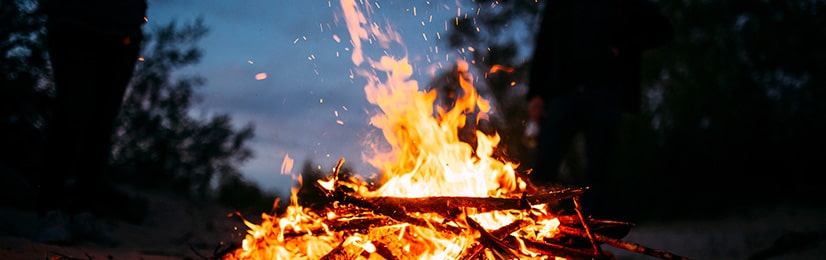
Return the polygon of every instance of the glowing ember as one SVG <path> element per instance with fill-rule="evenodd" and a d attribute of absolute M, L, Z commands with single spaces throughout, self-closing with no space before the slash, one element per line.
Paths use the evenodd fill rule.
<path fill-rule="evenodd" d="M 255 75 L 255 79 L 258 80 L 263 80 L 267 78 L 268 77 L 266 73 L 258 73 Z"/>

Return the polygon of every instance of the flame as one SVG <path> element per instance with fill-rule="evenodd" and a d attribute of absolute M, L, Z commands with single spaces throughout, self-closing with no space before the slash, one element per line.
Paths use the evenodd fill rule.
<path fill-rule="evenodd" d="M 284 158 L 282 162 L 280 173 L 283 174 L 290 174 L 294 165 L 294 159 L 293 159 L 288 155 L 290 154 L 285 154 Z"/>
<path fill-rule="evenodd" d="M 516 175 L 516 164 L 495 158 L 493 153 L 500 140 L 499 134 L 488 135 L 481 131 L 473 131 L 475 146 L 461 140 L 458 132 L 470 122 L 477 123 L 491 111 L 491 104 L 477 93 L 473 85 L 474 79 L 467 62 L 456 61 L 458 89 L 462 90 L 450 107 L 437 106 L 438 91 L 421 91 L 416 80 L 411 79 L 414 69 L 406 56 L 390 56 L 386 50 L 379 58 L 365 56 L 364 48 L 374 45 L 385 47 L 403 45 L 398 34 L 381 28 L 370 22 L 355 0 L 340 0 L 344 20 L 349 31 L 354 73 L 367 81 L 364 90 L 367 100 L 382 111 L 370 117 L 370 124 L 380 130 L 382 142 L 362 158 L 382 172 L 381 187 L 371 190 L 365 185 L 351 188 L 364 197 L 417 197 L 440 196 L 493 197 L 514 197 L 524 191 L 527 184 Z M 406 259 L 454 259 L 475 242 L 479 235 L 474 229 L 466 228 L 461 234 L 447 233 L 431 228 L 408 224 L 388 225 L 372 228 L 365 233 L 347 232 L 334 232 L 324 224 L 326 220 L 338 218 L 355 218 L 355 216 L 340 216 L 334 212 L 315 212 L 302 208 L 297 201 L 297 189 L 293 189 L 290 206 L 280 218 L 262 214 L 262 224 L 244 223 L 250 228 L 241 248 L 228 259 L 318 259 L 334 250 L 342 249 L 351 252 L 350 256 L 360 259 L 377 252 L 380 241 L 404 241 L 394 251 Z M 486 229 L 495 229 L 526 217 L 527 212 L 494 212 L 480 213 L 467 209 L 464 214 Z M 552 216 L 546 215 L 530 227 L 519 231 L 522 237 L 538 239 L 553 236 L 559 221 Z M 318 186 L 329 191 L 336 190 L 338 175 L 328 179 L 318 180 Z M 436 214 L 418 213 L 417 217 L 438 223 L 447 221 Z M 544 205 L 534 205 L 534 210 L 544 214 Z M 468 227 L 466 222 L 452 220 L 454 225 Z M 498 67 L 492 71 L 503 70 L 509 72 L 510 68 Z M 373 6 L 363 1 L 365 9 Z"/>

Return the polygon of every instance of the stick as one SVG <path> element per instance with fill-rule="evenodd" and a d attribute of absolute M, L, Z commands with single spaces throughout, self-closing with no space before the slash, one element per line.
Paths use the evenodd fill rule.
<path fill-rule="evenodd" d="M 634 252 L 663 259 L 681 259 L 686 260 L 690 258 L 681 256 L 665 251 L 646 247 L 638 244 L 620 240 L 597 234 L 593 234 L 596 240 L 614 247 Z M 563 226 L 559 226 L 558 229 L 562 233 L 569 235 L 581 237 L 587 237 L 588 235 L 584 230 Z"/>
<path fill-rule="evenodd" d="M 506 237 L 510 234 L 530 224 L 530 222 L 520 219 L 491 232 L 490 233 L 494 238 L 502 239 Z M 483 252 L 484 248 L 485 248 L 483 244 L 480 243 L 475 245 L 469 249 L 463 255 L 465 256 L 458 258 L 463 260 L 467 260 L 476 258 L 479 254 Z"/>
<path fill-rule="evenodd" d="M 593 259 L 593 253 L 588 251 L 567 247 L 565 246 L 547 242 L 543 242 L 532 240 L 522 239 L 525 245 L 528 249 L 533 251 L 537 251 L 543 255 L 576 259 Z"/>
<path fill-rule="evenodd" d="M 594 256 L 602 255 L 601 247 L 597 244 L 593 234 L 587 222 L 583 217 L 581 205 L 579 201 L 579 196 L 573 198 L 573 201 L 575 206 L 575 210 L 580 220 L 580 221 L 586 232 L 587 236 L 591 243 L 594 251 Z"/>
<path fill-rule="evenodd" d="M 362 253 L 358 251 L 358 254 L 350 254 L 346 249 L 344 245 L 345 239 L 335 248 L 333 249 L 321 258 L 319 259 L 322 260 L 336 260 L 343 259 L 347 260 L 354 259 L 359 255 Z"/>
<path fill-rule="evenodd" d="M 489 248 L 500 257 L 506 259 L 519 259 L 519 256 L 515 253 L 513 249 L 499 239 L 495 237 L 469 216 L 466 216 L 466 219 L 470 227 L 476 230 L 480 233 L 480 237 L 478 238 L 481 244 L 483 244 Z"/>

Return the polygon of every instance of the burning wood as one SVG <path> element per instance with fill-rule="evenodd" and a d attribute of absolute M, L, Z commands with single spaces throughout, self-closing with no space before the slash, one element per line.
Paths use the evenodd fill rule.
<path fill-rule="evenodd" d="M 258 243 L 279 243 L 290 244 L 300 240 L 305 242 L 315 234 L 328 235 L 339 238 L 341 242 L 324 252 L 316 252 L 320 259 L 407 259 L 414 250 L 405 238 L 415 235 L 405 229 L 415 226 L 428 229 L 447 237 L 471 234 L 474 239 L 461 248 L 454 248 L 455 256 L 439 255 L 445 257 L 465 260 L 478 259 L 546 259 L 554 257 L 569 259 L 602 259 L 609 257 L 598 248 L 603 244 L 617 248 L 664 259 L 688 259 L 672 253 L 621 240 L 634 224 L 624 222 L 586 218 L 577 214 L 571 215 L 549 216 L 535 210 L 537 206 L 568 199 L 577 200 L 577 196 L 587 190 L 582 188 L 565 188 L 512 198 L 453 197 L 441 196 L 413 198 L 389 197 L 363 197 L 344 189 L 346 181 L 333 178 L 336 183 L 326 194 L 330 202 L 318 212 L 304 212 L 321 220 L 314 228 L 300 229 L 290 229 L 285 226 L 276 227 L 284 232 L 278 241 L 268 241 L 264 236 Z M 475 218 L 481 214 L 492 211 L 504 211 L 521 217 L 496 229 L 485 228 Z M 550 217 L 558 224 L 552 228 L 558 232 L 552 236 L 540 236 L 538 230 L 546 227 L 542 220 Z M 257 259 L 257 257 L 244 254 L 244 247 L 225 259 Z M 418 245 L 428 238 L 419 237 Z"/>

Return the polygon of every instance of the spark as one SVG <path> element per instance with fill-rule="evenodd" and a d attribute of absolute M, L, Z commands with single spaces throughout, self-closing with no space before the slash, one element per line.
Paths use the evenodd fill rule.
<path fill-rule="evenodd" d="M 263 72 L 259 73 L 258 72 L 255 76 L 255 79 L 261 81 L 259 80 L 263 80 L 267 78 L 267 74 Z"/>

